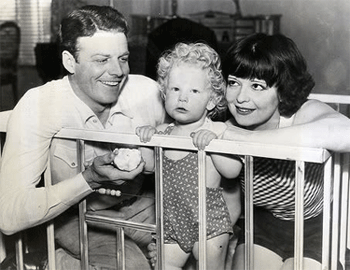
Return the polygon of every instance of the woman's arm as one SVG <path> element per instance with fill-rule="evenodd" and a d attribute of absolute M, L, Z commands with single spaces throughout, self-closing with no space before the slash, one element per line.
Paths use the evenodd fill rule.
<path fill-rule="evenodd" d="M 232 179 L 237 178 L 242 168 L 242 162 L 237 156 L 218 154 L 212 154 L 209 156 L 211 156 L 213 163 L 217 171 L 224 177 L 228 179 Z"/>
<path fill-rule="evenodd" d="M 232 120 L 228 122 L 229 127 L 222 136 L 223 139 L 232 140 L 255 142 L 270 144 L 277 144 L 295 146 L 307 147 L 324 148 L 332 151 L 343 152 L 350 152 L 350 119 L 334 110 L 329 106 L 319 101 L 313 100 L 309 100 L 302 106 L 296 114 L 292 126 L 271 130 L 255 131 L 251 131 L 236 127 L 232 124 Z"/>

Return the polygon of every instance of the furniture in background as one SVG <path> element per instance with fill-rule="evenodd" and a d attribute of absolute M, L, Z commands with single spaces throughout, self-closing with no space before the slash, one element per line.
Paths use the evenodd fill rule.
<path fill-rule="evenodd" d="M 232 43 L 241 38 L 250 34 L 259 32 L 271 35 L 280 32 L 280 23 L 282 15 L 277 14 L 267 15 L 242 16 L 240 13 L 233 14 L 215 11 L 207 11 L 186 15 L 180 17 L 176 15 L 170 16 L 151 16 L 136 14 L 138 15 L 131 15 L 131 25 L 130 42 L 129 46 L 131 54 L 130 62 L 131 70 L 134 74 L 133 66 L 137 66 L 136 73 L 140 73 L 145 75 L 149 75 L 154 78 L 154 72 L 148 73 L 151 65 L 155 71 L 155 64 L 153 60 L 149 63 L 149 46 L 150 38 L 154 38 L 154 33 L 167 30 L 169 31 L 168 35 L 164 34 L 167 39 L 162 42 L 169 43 L 176 40 L 176 35 L 180 35 L 179 39 L 183 41 L 183 36 L 188 37 L 187 33 L 183 34 L 180 32 L 189 32 L 188 27 L 184 24 L 184 30 L 172 23 L 172 27 L 177 27 L 176 31 L 172 31 L 173 36 L 170 34 L 170 27 L 167 22 L 177 20 L 185 20 L 192 25 L 202 25 L 203 28 L 212 30 L 216 36 L 217 44 L 215 48 L 222 58 Z M 204 40 L 200 38 L 201 32 L 197 26 L 195 31 L 191 31 L 195 34 L 187 41 L 193 41 Z M 133 57 L 134 53 L 138 57 Z M 135 59 L 136 63 L 131 62 Z"/>
<path fill-rule="evenodd" d="M 18 84 L 17 77 L 18 65 L 18 61 L 20 41 L 20 28 L 16 23 L 11 21 L 7 21 L 0 25 L 0 77 L 1 79 L 0 86 L 11 84 L 13 93 L 14 102 L 16 103 L 18 100 L 17 86 Z M 1 89 L 0 92 L 1 95 Z"/>
<path fill-rule="evenodd" d="M 217 40 L 214 31 L 207 27 L 202 24 L 197 23 L 191 20 L 184 18 L 175 17 L 167 21 L 156 28 L 148 34 L 148 40 L 146 50 L 146 71 L 145 69 L 146 76 L 156 79 L 156 66 L 159 58 L 163 52 L 167 50 L 172 48 L 176 43 L 181 42 L 202 42 L 206 43 L 216 50 L 217 50 Z"/>

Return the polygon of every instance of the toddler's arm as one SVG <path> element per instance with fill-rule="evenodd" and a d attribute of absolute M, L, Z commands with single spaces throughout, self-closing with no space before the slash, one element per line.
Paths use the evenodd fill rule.
<path fill-rule="evenodd" d="M 242 168 L 242 164 L 241 160 L 237 157 L 232 155 L 218 154 L 212 153 L 211 157 L 215 167 L 220 174 L 226 178 L 231 179 L 236 178 L 239 174 Z M 214 132 L 206 129 L 203 129 L 198 131 L 191 134 L 191 136 L 193 139 L 193 143 L 198 149 L 203 150 L 213 139 L 217 139 L 218 137 Z"/>
<path fill-rule="evenodd" d="M 154 152 L 153 148 L 145 147 L 140 147 L 140 152 L 141 150 L 142 157 L 145 162 L 144 173 L 153 173 L 155 164 L 154 163 Z M 149 125 L 147 126 L 136 127 L 136 135 L 138 135 L 140 139 L 140 141 L 145 143 L 150 141 L 152 137 L 156 132 L 157 134 L 157 129 L 154 127 Z"/>

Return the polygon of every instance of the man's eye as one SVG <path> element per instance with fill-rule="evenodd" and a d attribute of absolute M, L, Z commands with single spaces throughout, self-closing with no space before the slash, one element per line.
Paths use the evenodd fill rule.
<path fill-rule="evenodd" d="M 119 61 L 124 62 L 128 62 L 129 58 L 127 57 L 123 57 L 119 59 L 121 60 Z"/>
<path fill-rule="evenodd" d="M 194 90 L 193 88 L 192 93 L 196 94 L 200 92 L 199 90 L 195 89 Z"/>
<path fill-rule="evenodd" d="M 96 59 L 95 61 L 99 63 L 104 63 L 108 61 L 108 58 L 104 58 L 102 59 Z"/>

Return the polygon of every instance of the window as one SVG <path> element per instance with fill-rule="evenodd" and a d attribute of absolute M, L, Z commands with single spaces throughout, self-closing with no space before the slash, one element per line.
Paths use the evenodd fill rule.
<path fill-rule="evenodd" d="M 17 22 L 21 30 L 21 40 L 19 60 L 19 65 L 35 65 L 35 58 L 34 49 L 37 43 L 44 42 L 50 42 L 50 36 L 51 0 L 2 0 L 0 6 L 0 22 L 8 21 L 9 20 Z"/>

